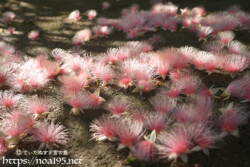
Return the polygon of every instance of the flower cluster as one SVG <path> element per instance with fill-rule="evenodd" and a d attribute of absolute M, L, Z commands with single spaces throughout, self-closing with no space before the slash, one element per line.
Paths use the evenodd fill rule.
<path fill-rule="evenodd" d="M 165 90 L 159 93 L 154 97 L 150 101 L 156 112 L 151 112 L 147 111 L 141 107 L 136 107 L 131 106 L 127 111 L 133 113 L 129 115 L 116 117 L 106 115 L 94 120 L 90 125 L 93 139 L 100 141 L 103 140 L 119 143 L 118 150 L 128 146 L 131 152 L 137 159 L 145 161 L 154 161 L 159 158 L 165 158 L 176 161 L 179 157 L 183 162 L 188 162 L 188 154 L 198 151 L 203 151 L 205 155 L 209 155 L 209 150 L 213 148 L 216 143 L 228 134 L 238 135 L 238 127 L 246 123 L 247 116 L 242 108 L 235 106 L 231 103 L 227 107 L 220 109 L 221 113 L 220 117 L 214 120 L 214 114 L 219 112 L 215 108 L 214 101 L 211 97 L 204 94 L 201 88 L 198 88 L 189 99 L 179 102 L 165 95 Z M 123 113 L 127 108 L 128 103 L 123 100 L 114 99 L 112 102 L 110 102 L 107 109 L 116 114 Z"/>
<path fill-rule="evenodd" d="M 248 117 L 243 108 L 231 103 L 219 109 L 215 98 L 226 100 L 231 96 L 248 101 L 250 100 L 250 74 L 245 71 L 242 77 L 232 81 L 226 88 L 209 88 L 205 85 L 203 76 L 216 73 L 229 75 L 233 78 L 240 74 L 250 66 L 250 58 L 248 49 L 244 44 L 234 39 L 236 28 L 249 30 L 250 15 L 235 7 L 231 8 L 223 12 L 213 13 L 206 15 L 204 7 L 184 8 L 178 14 L 178 6 L 170 3 L 155 3 L 149 11 L 140 10 L 138 5 L 134 4 L 128 9 L 122 9 L 122 18 L 110 19 L 103 17 L 96 18 L 97 24 L 92 29 L 86 28 L 76 32 L 72 39 L 72 43 L 78 47 L 75 49 L 65 50 L 57 48 L 51 51 L 49 55 L 38 55 L 34 57 L 28 57 L 21 54 L 6 42 L 0 40 L 0 109 L 2 113 L 0 119 L 0 156 L 5 155 L 9 150 L 17 145 L 19 141 L 28 136 L 34 141 L 40 142 L 39 149 L 46 148 L 50 149 L 67 143 L 69 134 L 64 126 L 52 120 L 46 120 L 45 115 L 50 113 L 53 107 L 48 98 L 39 94 L 33 96 L 36 92 L 40 93 L 47 88 L 59 81 L 60 85 L 59 92 L 62 96 L 63 101 L 71 107 L 70 114 L 77 115 L 84 111 L 102 109 L 109 111 L 109 115 L 104 115 L 94 120 L 90 125 L 93 139 L 99 141 L 108 140 L 118 144 L 118 150 L 127 147 L 133 156 L 142 161 L 154 161 L 162 158 L 176 161 L 179 157 L 183 162 L 188 162 L 188 154 L 198 151 L 203 151 L 207 156 L 216 143 L 227 135 L 239 135 L 238 128 L 246 123 Z M 181 24 L 181 29 L 187 29 L 197 34 L 199 40 L 203 40 L 203 50 L 186 45 L 179 48 L 170 47 L 156 50 L 155 45 L 161 42 L 160 36 L 154 36 L 152 41 L 131 41 L 119 47 L 109 48 L 104 53 L 90 54 L 78 48 L 92 38 L 110 35 L 113 29 L 125 31 L 127 39 L 137 38 L 149 31 L 153 32 L 159 29 L 176 32 L 180 26 Z M 111 87 L 122 88 L 126 92 L 139 93 L 140 95 L 147 94 L 143 99 L 148 100 L 148 110 L 141 106 L 135 105 L 128 97 L 117 97 L 109 100 L 103 106 L 102 90 L 106 90 Z M 15 13 L 7 11 L 1 15 L 0 21 L 9 24 L 15 17 Z M 80 20 L 80 10 L 74 10 L 69 15 L 67 21 L 71 20 L 75 22 Z M 89 20 L 94 22 L 98 12 L 93 9 L 85 12 Z M 39 38 L 39 31 L 33 30 L 28 35 L 28 39 L 35 40 Z M 107 2 L 102 2 L 102 9 L 107 10 L 111 5 Z M 15 29 L 10 26 L 9 34 L 13 33 Z M 218 97 L 219 90 L 225 91 Z M 154 90 L 159 86 L 161 87 L 160 91 Z M 205 75 L 199 75 L 205 71 Z"/>
<path fill-rule="evenodd" d="M 233 30 L 239 27 L 243 29 L 249 30 L 250 16 L 249 14 L 243 11 L 238 8 L 232 12 L 231 7 L 227 10 L 222 12 L 212 13 L 208 15 L 205 15 L 205 9 L 202 7 L 195 7 L 191 9 L 187 8 L 181 9 L 181 13 L 178 15 L 178 7 L 170 2 L 165 4 L 159 3 L 154 4 L 150 10 L 146 11 L 142 10 L 138 10 L 139 6 L 135 4 L 128 9 L 123 9 L 121 13 L 123 17 L 116 19 L 111 19 L 100 17 L 97 23 L 101 25 L 107 25 L 123 31 L 126 33 L 127 38 L 135 38 L 142 35 L 147 32 L 154 31 L 159 28 L 164 30 L 177 31 L 177 24 L 182 23 L 182 28 L 186 28 L 195 33 L 196 33 L 199 39 L 205 39 L 209 36 L 215 35 L 219 32 Z M 232 35 L 226 34 L 222 34 L 223 37 L 227 36 L 231 39 Z M 227 42 L 228 39 L 222 38 L 220 40 L 226 40 L 222 42 Z"/>

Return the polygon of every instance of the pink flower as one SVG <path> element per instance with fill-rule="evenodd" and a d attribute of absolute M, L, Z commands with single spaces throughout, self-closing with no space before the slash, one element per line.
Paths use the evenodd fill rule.
<path fill-rule="evenodd" d="M 98 61 L 94 62 L 102 65 L 109 65 L 109 59 L 105 54 L 101 54 L 95 59 Z M 93 65 L 93 67 L 94 67 L 94 66 Z"/>
<path fill-rule="evenodd" d="M 181 53 L 178 52 L 175 56 L 176 61 L 175 62 L 173 67 L 178 69 L 182 69 L 189 63 L 189 59 L 181 54 Z M 181 59 L 183 61 L 177 61 Z"/>
<path fill-rule="evenodd" d="M 44 121 L 36 124 L 34 129 L 32 129 L 31 133 L 34 139 L 35 140 L 40 142 L 41 143 L 40 148 L 46 147 L 47 148 L 52 148 L 55 146 L 57 147 L 60 143 L 60 145 L 64 145 L 67 143 L 68 139 L 67 140 L 68 136 L 67 131 L 63 125 L 53 123 L 53 122 L 50 123 L 46 121 Z"/>
<path fill-rule="evenodd" d="M 190 123 L 194 123 L 206 121 L 208 120 L 212 112 L 213 105 L 213 101 L 209 97 L 201 95 L 197 95 L 193 101 L 190 102 L 192 103 L 187 104 L 183 104 L 178 106 L 175 111 L 174 114 L 175 117 L 178 122 Z"/>
<path fill-rule="evenodd" d="M 195 106 L 184 104 L 180 105 L 176 108 L 176 109 L 174 113 L 175 119 L 179 122 L 185 122 L 192 123 L 196 120 L 197 120 L 196 118 L 198 118 L 198 121 L 200 120 L 199 117 L 198 113 L 196 112 L 199 110 L 195 110 Z"/>
<path fill-rule="evenodd" d="M 231 54 L 241 54 L 243 55 L 248 52 L 247 49 L 246 45 L 245 45 L 238 41 L 234 40 L 230 42 L 228 46 L 228 49 Z"/>
<path fill-rule="evenodd" d="M 142 80 L 138 80 L 137 83 L 137 87 L 139 90 L 139 94 L 141 90 L 143 92 L 148 92 L 154 89 L 155 89 L 155 85 L 154 84 L 151 80 L 147 80 L 141 79 Z"/>
<path fill-rule="evenodd" d="M 223 45 L 227 45 L 228 44 L 234 39 L 235 35 L 232 31 L 227 31 L 223 32 L 220 32 L 218 35 L 219 40 Z"/>
<path fill-rule="evenodd" d="M 43 72 L 41 70 L 37 70 L 35 71 L 30 71 L 32 72 L 28 73 L 27 72 L 28 76 L 26 83 L 29 85 L 27 86 L 31 88 L 30 89 L 34 90 L 38 90 L 44 88 L 48 82 L 49 81 L 47 75 Z"/>
<path fill-rule="evenodd" d="M 10 83 L 11 87 L 16 91 L 22 92 L 26 92 L 31 91 L 31 87 L 28 85 L 29 84 L 25 82 L 26 79 L 25 74 L 21 73 L 19 74 L 15 74 L 11 80 Z"/>
<path fill-rule="evenodd" d="M 245 123 L 246 123 L 247 119 L 247 115 L 240 109 L 242 108 L 236 107 L 227 107 L 222 109 L 222 114 L 219 119 L 219 125 L 221 130 L 227 133 L 231 133 L 236 130 L 237 130 L 237 128 Z"/>
<path fill-rule="evenodd" d="M 87 98 L 86 96 L 85 101 L 87 101 L 85 107 L 84 105 L 84 109 L 95 109 L 99 108 L 99 105 L 100 107 L 102 101 L 100 97 L 95 94 L 93 94 L 88 92 L 87 94 Z"/>
<path fill-rule="evenodd" d="M 96 36 L 106 36 L 111 34 L 112 30 L 110 27 L 106 26 L 97 26 L 93 28 L 93 31 Z"/>
<path fill-rule="evenodd" d="M 120 142 L 122 147 L 129 147 L 136 143 L 143 134 L 143 124 L 140 122 L 132 120 L 128 118 L 127 119 L 123 119 L 120 123 L 118 127 L 119 128 L 118 130 L 119 142 Z"/>
<path fill-rule="evenodd" d="M 146 42 L 142 42 L 138 44 L 140 45 L 138 46 L 142 52 L 146 53 L 151 51 L 152 49 L 152 45 Z"/>
<path fill-rule="evenodd" d="M 141 107 L 135 107 L 132 111 L 132 116 L 133 120 L 141 122 L 144 122 L 146 120 L 146 116 L 148 113 L 148 111 L 144 108 L 140 106 Z"/>
<path fill-rule="evenodd" d="M 80 91 L 80 90 L 85 88 L 88 84 L 88 81 L 85 75 L 78 75 L 80 76 L 72 75 L 64 75 L 59 78 L 59 81 L 63 83 L 63 88 L 65 93 L 68 94 L 75 94 Z"/>
<path fill-rule="evenodd" d="M 15 27 L 11 27 L 9 28 L 8 29 L 9 33 L 12 34 L 14 33 L 15 29 Z"/>
<path fill-rule="evenodd" d="M 199 50 L 193 47 L 187 46 L 183 46 L 185 47 L 180 47 L 179 49 L 179 53 L 180 53 L 182 58 L 185 58 L 183 59 L 188 61 L 190 60 L 194 57 L 196 56 L 199 51 Z"/>
<path fill-rule="evenodd" d="M 170 17 L 168 18 L 162 21 L 164 22 L 160 23 L 162 24 L 162 29 L 165 30 L 169 30 L 173 32 L 174 31 L 176 31 L 177 27 L 178 20 L 174 17 Z"/>
<path fill-rule="evenodd" d="M 66 102 L 74 108 L 71 109 L 71 113 L 74 114 L 78 115 L 85 104 L 84 98 L 85 96 L 85 94 L 79 93 L 74 95 L 68 96 L 66 96 L 65 99 Z"/>
<path fill-rule="evenodd" d="M 102 26 L 100 29 L 101 35 L 105 37 L 106 36 L 111 34 L 112 33 L 112 29 L 110 27 L 106 26 Z"/>
<path fill-rule="evenodd" d="M 41 114 L 49 111 L 48 101 L 46 99 L 36 98 L 37 99 L 32 99 L 28 100 L 26 104 L 29 111 L 35 114 L 39 115 Z"/>
<path fill-rule="evenodd" d="M 41 80 L 40 81 L 44 80 L 46 83 L 45 79 L 46 80 L 52 79 L 55 75 L 57 75 L 59 71 L 59 66 L 57 62 L 52 61 L 48 60 L 47 56 L 43 55 L 39 55 L 34 59 L 29 59 L 29 60 L 25 62 L 23 66 L 21 66 L 21 70 L 22 72 L 27 74 L 28 78 L 33 78 L 32 80 L 34 81 L 38 80 L 37 81 Z M 39 76 L 43 78 L 43 79 L 39 78 L 34 78 L 31 76 L 34 74 L 40 74 L 38 73 L 42 74 Z M 31 68 L 35 68 L 34 71 L 30 71 Z M 43 77 L 42 76 L 43 74 Z"/>
<path fill-rule="evenodd" d="M 147 61 L 149 61 L 148 56 L 150 55 L 148 54 L 141 55 L 141 52 L 143 52 L 143 47 L 145 46 L 145 42 L 133 41 L 129 41 L 131 42 L 127 42 L 122 48 L 126 50 L 122 50 L 125 51 L 127 50 L 129 53 L 130 54 L 129 57 L 134 58 L 138 58 L 138 59 L 141 63 Z"/>
<path fill-rule="evenodd" d="M 246 73 L 243 78 L 238 79 L 231 82 L 225 90 L 229 92 L 231 96 L 240 98 L 250 100 L 250 78 L 249 73 Z"/>
<path fill-rule="evenodd" d="M 206 129 L 204 130 L 201 132 L 199 132 L 201 133 L 194 138 L 194 139 L 198 146 L 203 149 L 208 149 L 206 148 L 212 147 L 216 140 L 216 137 L 218 136 L 213 135 L 210 129 Z"/>
<path fill-rule="evenodd" d="M 121 76 L 116 77 L 119 78 L 118 83 L 119 86 L 126 89 L 127 87 L 128 89 L 128 86 L 132 83 L 132 79 L 128 77 L 124 76 L 122 75 L 124 74 L 120 74 Z"/>
<path fill-rule="evenodd" d="M 161 158 L 167 158 L 170 160 L 174 159 L 175 161 L 178 157 L 182 157 L 186 156 L 186 154 L 191 147 L 191 141 L 187 128 L 183 125 L 176 125 L 178 126 L 174 126 L 169 132 L 161 132 L 158 138 L 158 144 L 157 146 L 159 150 L 159 154 L 163 157 Z"/>
<path fill-rule="evenodd" d="M 9 113 L 7 113 L 4 115 L 4 119 L 6 119 L 8 121 L 10 121 L 8 122 L 12 124 L 19 123 L 17 124 L 21 123 L 25 125 L 24 127 L 26 127 L 27 119 L 25 118 L 28 118 L 29 119 L 31 115 L 30 113 L 27 113 L 23 111 L 19 110 L 14 110 Z"/>
<path fill-rule="evenodd" d="M 205 14 L 205 10 L 204 7 L 195 7 L 191 10 L 199 16 L 201 16 Z"/>
<path fill-rule="evenodd" d="M 139 6 L 137 4 L 133 4 L 130 8 L 130 11 L 133 13 L 138 11 Z"/>
<path fill-rule="evenodd" d="M 2 156 L 6 154 L 8 150 L 8 146 L 7 142 L 4 138 L 0 137 L 0 156 Z"/>
<path fill-rule="evenodd" d="M 19 66 L 19 73 L 15 73 L 13 77 L 11 79 L 11 83 L 10 83 L 13 88 L 18 91 L 30 91 L 37 90 L 41 89 L 45 87 L 49 81 L 49 78 L 47 69 L 46 64 L 51 62 L 47 60 L 41 60 L 41 61 L 36 58 L 37 59 L 31 59 L 22 64 L 22 66 Z M 53 66 L 52 68 L 56 67 L 57 66 Z"/>
<path fill-rule="evenodd" d="M 47 55 L 42 54 L 38 55 L 35 59 L 29 59 L 31 60 L 29 61 L 34 61 L 35 64 L 34 65 L 36 68 L 44 68 L 46 63 L 48 60 L 48 59 Z M 33 66 L 33 62 L 32 62 L 31 66 L 32 64 Z"/>
<path fill-rule="evenodd" d="M 96 10 L 89 10 L 87 13 L 87 15 L 90 20 L 94 19 L 97 15 L 97 14 Z"/>
<path fill-rule="evenodd" d="M 19 103 L 22 98 L 23 98 L 22 95 L 16 95 L 12 92 L 14 91 L 9 91 L 7 90 L 3 92 L 0 92 L 0 104 L 4 106 L 5 108 L 9 108 L 14 106 L 18 103 Z"/>
<path fill-rule="evenodd" d="M 151 10 L 152 13 L 163 13 L 167 16 L 176 16 L 177 14 L 178 7 L 173 4 L 170 2 L 166 4 L 159 3 L 155 4 Z"/>
<path fill-rule="evenodd" d="M 103 26 L 108 25 L 108 19 L 104 17 L 99 17 L 97 20 L 97 24 Z"/>
<path fill-rule="evenodd" d="M 62 61 L 66 58 L 64 57 L 67 57 L 67 51 L 64 50 L 59 48 L 56 48 L 52 50 L 50 54 L 51 54 L 52 57 L 58 61 Z"/>
<path fill-rule="evenodd" d="M 107 110 L 115 114 L 120 114 L 127 111 L 130 106 L 126 99 L 120 98 L 116 98 L 114 99 L 110 102 L 108 103 Z"/>
<path fill-rule="evenodd" d="M 131 12 L 129 10 L 125 8 L 126 9 L 122 9 L 121 14 L 123 16 L 125 16 L 129 14 Z"/>
<path fill-rule="evenodd" d="M 200 94 L 204 96 L 206 96 L 212 98 L 213 97 L 213 93 L 210 89 L 206 88 L 202 88 L 200 91 Z"/>
<path fill-rule="evenodd" d="M 142 141 L 141 141 L 135 145 L 134 149 L 132 149 L 132 151 L 134 155 L 137 159 L 147 161 L 151 161 L 155 159 L 156 151 L 156 149 L 153 142 L 149 140 L 144 140 Z"/>
<path fill-rule="evenodd" d="M 39 36 L 39 31 L 34 30 L 30 31 L 30 33 L 28 34 L 28 38 L 32 40 L 36 40 Z"/>
<path fill-rule="evenodd" d="M 195 144 L 193 148 L 190 150 L 191 152 L 200 151 L 202 150 L 208 157 L 209 155 L 209 149 L 214 147 L 214 145 L 218 139 L 219 135 L 210 127 L 209 126 L 207 121 L 202 121 L 204 122 L 200 122 L 187 125 L 187 129 L 190 136 L 190 137 L 194 143 Z"/>
<path fill-rule="evenodd" d="M 156 53 L 151 55 L 151 61 L 154 67 L 156 67 L 156 69 L 157 73 L 165 79 L 166 76 L 169 71 L 171 70 L 175 63 L 176 59 L 176 55 L 177 53 L 175 49 L 173 48 L 169 49 L 165 49 L 161 51 L 156 52 Z"/>
<path fill-rule="evenodd" d="M 203 26 L 199 28 L 197 34 L 198 32 L 198 36 L 200 39 L 204 39 L 205 38 L 213 32 L 213 29 L 211 27 L 205 26 Z"/>
<path fill-rule="evenodd" d="M 250 18 L 249 14 L 242 11 L 239 11 L 235 13 L 235 17 L 239 20 L 242 25 L 248 25 L 250 21 L 249 22 Z"/>
<path fill-rule="evenodd" d="M 234 29 L 239 25 L 239 21 L 232 15 L 230 15 L 226 12 L 221 12 L 219 13 L 213 13 L 205 17 L 201 22 L 203 26 L 208 26 L 212 28 L 213 30 L 212 34 L 216 34 L 218 32 L 222 31 L 226 31 Z"/>
<path fill-rule="evenodd" d="M 154 129 L 156 133 L 160 133 L 163 130 L 168 126 L 170 122 L 167 118 L 166 115 L 165 115 L 161 113 L 150 113 L 145 116 L 145 120 L 142 122 L 144 122 L 144 126 L 151 131 L 154 131 Z"/>
<path fill-rule="evenodd" d="M 43 68 L 48 79 L 51 79 L 59 73 L 60 67 L 59 69 L 59 64 L 56 62 L 50 61 L 46 61 Z"/>
<path fill-rule="evenodd" d="M 6 23 L 10 23 L 15 17 L 15 13 L 14 13 L 10 11 L 7 11 L 3 13 L 1 19 L 0 17 L 0 21 Z"/>
<path fill-rule="evenodd" d="M 101 101 L 100 97 L 96 95 L 86 91 L 79 91 L 78 93 L 74 94 L 66 94 L 65 97 L 65 101 L 73 107 L 71 110 L 72 115 L 73 114 L 77 114 L 84 109 L 95 109 L 99 107 L 101 103 Z"/>
<path fill-rule="evenodd" d="M 102 5 L 102 9 L 105 10 L 109 8 L 110 7 L 110 3 L 108 2 L 103 2 Z"/>
<path fill-rule="evenodd" d="M 186 28 L 191 26 L 192 24 L 192 18 L 190 17 L 183 17 L 182 22 L 183 27 Z"/>
<path fill-rule="evenodd" d="M 92 138 L 98 140 L 98 141 L 107 140 L 105 139 L 112 140 L 110 141 L 116 140 L 118 127 L 118 122 L 117 120 L 106 115 L 105 115 L 100 118 L 93 121 L 90 126 L 90 131 L 93 132 L 92 137 Z"/>
<path fill-rule="evenodd" d="M 176 54 L 176 61 L 174 65 L 175 68 L 179 68 L 181 69 L 185 67 L 193 58 L 194 57 L 198 54 L 199 50 L 193 47 L 185 46 L 184 47 L 180 47 L 178 50 L 178 54 Z M 179 59 L 182 59 L 182 61 L 179 61 Z"/>
<path fill-rule="evenodd" d="M 190 73 L 192 74 L 187 74 L 182 78 L 176 81 L 174 84 L 177 89 L 178 90 L 182 90 L 184 94 L 188 95 L 192 94 L 199 88 L 201 84 L 201 80 L 198 75 L 194 74 Z"/>
<path fill-rule="evenodd" d="M 82 73 L 86 72 L 88 73 L 92 63 L 92 59 L 86 56 L 87 57 L 73 56 L 69 56 L 65 61 L 63 65 L 63 67 L 68 73 L 71 72 L 76 73 L 74 74 L 78 75 Z"/>
<path fill-rule="evenodd" d="M 85 42 L 89 41 L 92 35 L 91 30 L 87 28 L 82 30 L 76 32 L 76 33 L 72 39 L 72 43 L 75 45 L 81 45 Z"/>
<path fill-rule="evenodd" d="M 171 87 L 170 90 L 163 91 L 163 94 L 168 97 L 173 98 L 177 98 L 181 92 L 181 89 L 175 88 L 176 87 Z"/>
<path fill-rule="evenodd" d="M 31 114 L 21 111 L 15 110 L 9 113 L 5 113 L 3 116 L 3 118 L 1 121 L 1 128 L 2 128 L 5 135 L 11 137 L 19 137 L 27 128 L 31 128 L 33 126 L 34 122 L 34 120 Z"/>
<path fill-rule="evenodd" d="M 244 70 L 248 65 L 248 59 L 244 56 L 235 54 L 231 54 L 229 55 L 225 55 L 222 60 L 223 60 L 222 67 L 225 71 L 230 73 L 234 73 Z"/>
<path fill-rule="evenodd" d="M 126 35 L 127 39 L 133 39 L 141 35 L 140 31 L 135 28 L 134 29 L 130 29 L 127 33 Z"/>
<path fill-rule="evenodd" d="M 203 69 L 209 72 L 212 72 L 217 68 L 218 64 L 218 58 L 214 55 L 208 52 L 203 51 L 199 51 L 192 59 L 192 63 L 196 66 L 195 67 L 201 70 L 203 70 Z"/>
<path fill-rule="evenodd" d="M 188 125 L 188 128 L 187 126 L 190 135 L 192 139 L 192 140 L 198 145 L 194 147 L 193 146 L 192 151 L 198 151 L 203 150 L 206 154 L 206 152 L 209 153 L 207 149 L 212 148 L 216 141 L 217 141 L 218 137 L 218 135 L 208 126 L 206 121 L 202 122 Z"/>
<path fill-rule="evenodd" d="M 150 102 L 153 106 L 156 112 L 160 113 L 169 114 L 175 107 L 177 103 L 175 99 L 165 97 L 161 95 L 158 95 L 156 96 L 151 99 L 150 98 Z"/>
<path fill-rule="evenodd" d="M 229 95 L 235 97 L 243 97 L 244 93 L 242 89 L 242 84 L 241 80 L 235 80 L 233 81 L 227 86 L 226 91 L 229 92 Z"/>
<path fill-rule="evenodd" d="M 18 68 L 14 69 L 15 73 L 13 73 L 9 80 L 8 79 L 10 85 L 15 91 L 24 92 L 30 92 L 32 91 L 41 89 L 45 87 L 49 80 L 48 79 L 45 73 L 42 69 L 38 69 L 35 65 L 35 62 L 33 61 L 26 61 L 26 62 L 21 65 L 23 66 L 18 66 L 16 67 Z"/>
<path fill-rule="evenodd" d="M 68 19 L 75 20 L 76 21 L 80 19 L 80 11 L 79 10 L 75 10 L 73 11 L 69 14 Z"/>
<path fill-rule="evenodd" d="M 92 72 L 96 78 L 97 77 L 100 80 L 104 82 L 105 84 L 112 80 L 114 76 L 114 72 L 113 71 L 108 65 L 104 65 L 100 63 L 96 63 L 93 67 Z"/>
<path fill-rule="evenodd" d="M 119 60 L 117 54 L 119 49 L 115 48 L 112 48 L 108 49 L 105 55 L 106 57 L 107 55 L 107 59 L 108 59 L 110 64 L 114 64 L 118 63 Z"/>
<path fill-rule="evenodd" d="M 36 80 L 38 81 L 42 81 L 42 79 L 45 83 L 44 84 L 40 83 L 42 85 L 43 85 L 48 82 L 48 80 L 53 78 L 59 71 L 59 66 L 57 62 L 49 61 L 46 55 L 39 55 L 34 59 L 30 59 L 23 64 L 24 65 L 20 67 L 21 74 L 22 73 L 29 79 L 27 80 L 31 79 L 36 82 Z M 34 74 L 40 75 L 38 76 L 40 77 L 34 78 Z M 33 68 L 33 70 L 32 71 L 29 69 Z"/>
<path fill-rule="evenodd" d="M 5 56 L 9 56 L 15 52 L 15 51 L 14 47 L 2 41 L 0 41 L 0 55 Z"/>
<path fill-rule="evenodd" d="M 117 52 L 118 53 L 116 53 L 119 60 L 122 61 L 126 60 L 127 59 L 131 56 L 133 56 L 133 48 L 126 46 L 122 46 L 124 47 L 120 47 Z"/>
<path fill-rule="evenodd" d="M 7 129 L 6 128 L 4 132 L 6 136 L 14 138 L 17 137 L 18 137 L 27 129 L 24 127 L 19 126 L 15 125 L 11 125 L 13 126 L 9 126 Z"/>
<path fill-rule="evenodd" d="M 200 116 L 204 115 L 203 116 L 204 120 L 207 119 L 208 119 L 212 112 L 212 110 L 214 103 L 212 99 L 213 98 L 211 98 L 207 96 L 205 96 L 201 94 L 197 94 L 193 100 L 192 101 L 193 105 L 195 105 L 195 108 L 200 111 Z"/>
<path fill-rule="evenodd" d="M 172 82 L 176 82 L 184 76 L 184 75 L 186 75 L 181 72 L 177 70 L 171 70 L 169 73 L 169 77 Z"/>
<path fill-rule="evenodd" d="M 120 67 L 119 65 L 119 70 L 121 74 L 124 77 L 128 78 L 132 80 L 134 79 L 135 72 L 139 70 L 138 65 L 139 67 L 139 61 L 137 65 L 137 60 L 133 59 L 129 59 L 121 63 Z"/>

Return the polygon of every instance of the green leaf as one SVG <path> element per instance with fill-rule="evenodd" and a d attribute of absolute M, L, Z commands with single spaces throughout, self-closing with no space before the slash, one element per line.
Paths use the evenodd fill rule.
<path fill-rule="evenodd" d="M 181 160 L 185 163 L 188 163 L 188 158 L 187 154 L 184 154 L 180 156 Z"/>
<path fill-rule="evenodd" d="M 128 163 L 135 162 L 137 160 L 136 157 L 131 154 L 130 153 L 126 160 Z"/>
<path fill-rule="evenodd" d="M 140 91 L 139 90 L 137 87 L 134 89 L 133 89 L 132 93 L 136 93 Z"/>
<path fill-rule="evenodd" d="M 234 102 L 231 102 L 226 108 L 226 110 L 231 110 L 233 108 Z"/>
<path fill-rule="evenodd" d="M 232 130 L 231 134 L 236 137 L 239 137 L 239 131 L 237 129 L 233 131 Z"/>
<path fill-rule="evenodd" d="M 210 152 L 209 149 L 205 148 L 206 149 L 203 149 L 204 154 L 208 156 L 210 156 Z"/>
<path fill-rule="evenodd" d="M 153 130 L 150 135 L 150 141 L 154 143 L 156 140 L 156 132 L 157 131 Z"/>
<path fill-rule="evenodd" d="M 94 92 L 95 95 L 99 97 L 100 95 L 100 88 L 97 88 Z"/>
<path fill-rule="evenodd" d="M 119 151 L 125 148 L 126 146 L 122 144 L 119 144 L 118 149 L 117 147 L 117 151 Z"/>

